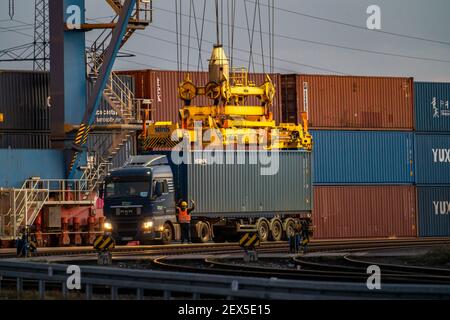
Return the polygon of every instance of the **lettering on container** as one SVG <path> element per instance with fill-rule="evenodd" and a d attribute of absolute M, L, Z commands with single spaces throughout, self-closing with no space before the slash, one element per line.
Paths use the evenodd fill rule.
<path fill-rule="evenodd" d="M 432 149 L 433 157 L 433 162 L 436 163 L 450 163 L 450 149 Z"/>
<path fill-rule="evenodd" d="M 157 77 L 157 100 L 158 102 L 162 102 L 162 96 L 161 91 L 162 93 L 161 86 L 161 81 L 159 77 Z"/>
<path fill-rule="evenodd" d="M 308 101 L 309 100 L 308 93 L 308 82 L 303 82 L 303 108 L 307 115 L 309 120 L 309 115 L 308 108 L 309 110 Z"/>
<path fill-rule="evenodd" d="M 448 116 L 450 116 L 449 101 L 449 100 L 438 99 L 437 97 L 433 97 L 432 102 L 431 102 L 433 114 L 433 118 L 438 118 Z"/>
<path fill-rule="evenodd" d="M 433 203 L 434 211 L 435 215 L 446 215 L 450 214 L 450 201 L 433 201 Z"/>

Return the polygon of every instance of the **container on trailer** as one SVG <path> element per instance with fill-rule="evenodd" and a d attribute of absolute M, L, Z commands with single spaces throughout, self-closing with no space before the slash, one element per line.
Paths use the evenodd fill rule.
<path fill-rule="evenodd" d="M 4 121 L 0 123 L 0 130 L 49 130 L 49 79 L 49 72 L 25 71 L 14 71 L 4 70 L 0 72 L 0 111 L 4 116 Z"/>
<path fill-rule="evenodd" d="M 415 138 L 415 151 L 416 173 L 416 184 L 450 184 L 450 135 L 446 134 L 424 134 L 416 133 Z"/>
<path fill-rule="evenodd" d="M 297 116 L 299 121 L 301 112 L 307 112 L 309 120 L 310 127 L 318 129 L 372 129 L 413 130 L 413 78 L 408 78 L 320 75 L 303 75 L 296 75 L 295 90 L 293 86 L 293 75 L 283 75 L 282 87 L 286 85 L 289 89 L 282 89 L 286 101 L 283 105 L 283 113 L 291 114 L 297 106 Z"/>
<path fill-rule="evenodd" d="M 313 159 L 313 183 L 326 185 L 332 184 L 414 184 L 414 138 L 413 133 L 393 131 L 338 131 L 312 130 L 311 133 L 314 138 Z"/>
<path fill-rule="evenodd" d="M 413 237 L 417 236 L 415 190 L 415 186 L 314 186 L 314 198 L 313 223 L 316 227 L 314 235 L 315 239 L 362 238 L 392 238 Z"/>
<path fill-rule="evenodd" d="M 200 152 L 190 153 L 191 161 L 178 165 L 178 158 L 173 157 L 171 152 L 156 151 L 152 154 L 167 154 L 174 174 L 177 199 L 193 200 L 197 203 L 194 215 L 198 215 L 214 217 L 234 217 L 254 215 L 255 217 L 270 216 L 277 212 L 284 213 L 308 213 L 312 210 L 311 177 L 311 153 L 302 151 L 259 152 L 251 151 L 233 151 L 219 152 L 224 156 L 225 163 L 219 161 L 218 156 L 208 152 Z"/>
<path fill-rule="evenodd" d="M 0 149 L 50 149 L 50 132 L 39 132 L 11 131 L 5 132 L 0 129 Z"/>
<path fill-rule="evenodd" d="M 446 237 L 450 236 L 450 186 L 417 186 L 417 202 L 419 234 L 420 237 Z"/>
<path fill-rule="evenodd" d="M 125 74 L 134 76 L 136 91 L 136 98 L 152 100 L 151 111 L 151 119 L 157 121 L 166 121 L 179 122 L 179 109 L 183 107 L 183 103 L 178 97 L 178 85 L 183 81 L 186 74 L 188 73 L 193 83 L 199 86 L 205 86 L 208 81 L 208 72 L 186 71 L 148 70 L 132 70 L 128 71 L 119 71 L 118 74 Z M 281 122 L 281 74 L 270 74 L 271 79 L 275 86 L 276 93 L 271 111 L 277 123 Z M 249 74 L 249 80 L 257 85 L 262 85 L 265 80 L 265 74 L 259 73 Z M 192 101 L 192 105 L 212 105 L 212 100 L 205 97 L 197 97 Z M 247 100 L 246 105 L 260 105 L 259 99 L 251 97 Z"/>
<path fill-rule="evenodd" d="M 414 100 L 416 124 L 415 127 L 416 131 L 425 132 L 450 132 L 450 107 L 449 103 L 450 99 L 450 83 L 418 82 L 414 82 Z"/>

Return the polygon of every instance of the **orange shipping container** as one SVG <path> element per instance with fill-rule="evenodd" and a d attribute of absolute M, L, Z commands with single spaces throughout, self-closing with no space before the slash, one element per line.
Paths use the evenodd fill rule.
<path fill-rule="evenodd" d="M 288 117 L 294 113 L 299 120 L 300 112 L 304 111 L 308 113 L 310 127 L 317 129 L 377 129 L 400 130 L 413 130 L 413 78 L 384 77 L 340 76 L 330 75 L 282 75 L 283 95 L 283 114 Z"/>
<path fill-rule="evenodd" d="M 417 236 L 416 219 L 416 198 L 414 186 L 313 186 L 313 223 L 317 227 L 313 237 L 317 239 L 358 238 L 392 238 L 413 237 Z"/>
<path fill-rule="evenodd" d="M 178 97 L 177 89 L 180 82 L 182 82 L 187 71 L 139 70 L 132 70 L 128 71 L 119 71 L 118 74 L 125 74 L 134 76 L 135 80 L 136 94 L 136 98 L 142 98 L 153 99 L 152 110 L 152 120 L 159 121 L 169 121 L 178 122 L 178 111 L 182 106 L 182 102 Z M 281 95 L 279 91 L 281 87 L 281 74 L 271 74 L 270 76 L 276 88 L 276 94 L 272 110 L 273 116 L 277 123 L 281 122 Z M 189 71 L 190 77 L 193 82 L 200 86 L 204 86 L 208 81 L 208 72 L 201 72 Z M 257 85 L 261 85 L 265 80 L 265 74 L 249 74 L 249 79 Z M 198 97 L 193 101 L 193 105 L 206 105 L 211 104 L 211 100 L 204 97 Z M 259 105 L 258 99 L 253 97 L 248 99 L 247 105 Z"/>

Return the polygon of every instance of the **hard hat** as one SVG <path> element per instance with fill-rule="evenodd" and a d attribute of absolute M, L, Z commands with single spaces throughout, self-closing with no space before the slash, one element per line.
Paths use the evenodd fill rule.
<path fill-rule="evenodd" d="M 181 204 L 182 207 L 187 207 L 187 202 L 183 201 Z"/>

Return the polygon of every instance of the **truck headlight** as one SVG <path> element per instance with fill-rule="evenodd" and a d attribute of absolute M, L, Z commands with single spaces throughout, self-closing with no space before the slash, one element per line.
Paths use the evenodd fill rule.
<path fill-rule="evenodd" d="M 145 229 L 149 229 L 153 227 L 153 221 L 146 221 L 145 223 L 144 221 L 143 228 Z"/>
<path fill-rule="evenodd" d="M 113 228 L 111 223 L 109 222 L 104 222 L 103 226 L 104 230 L 109 231 L 111 231 Z"/>

